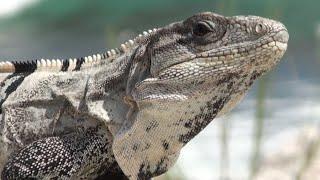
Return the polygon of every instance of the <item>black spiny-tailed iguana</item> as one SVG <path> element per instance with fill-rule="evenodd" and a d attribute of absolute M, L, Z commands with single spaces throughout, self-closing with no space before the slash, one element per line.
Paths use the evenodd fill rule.
<path fill-rule="evenodd" d="M 0 62 L 0 72 L 9 73 L 1 83 L 0 96 L 1 111 L 0 128 L 0 166 L 3 180 L 14 179 L 93 179 L 102 174 L 123 174 L 130 179 L 147 179 L 164 173 L 176 162 L 181 148 L 195 136 L 215 118 L 232 109 L 256 79 L 276 65 L 286 50 L 289 36 L 284 25 L 275 21 L 255 16 L 242 16 L 226 17 L 208 12 L 194 15 L 186 20 L 146 32 L 134 39 L 122 44 L 120 48 L 104 53 L 77 59 L 57 60 L 40 60 L 25 62 Z"/>

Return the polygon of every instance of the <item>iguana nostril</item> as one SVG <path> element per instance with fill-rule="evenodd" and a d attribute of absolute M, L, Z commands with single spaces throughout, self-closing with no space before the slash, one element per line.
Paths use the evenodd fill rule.
<path fill-rule="evenodd" d="M 287 43 L 289 39 L 289 35 L 287 31 L 286 30 L 282 30 L 280 31 L 274 36 L 274 40 L 277 41 L 284 43 Z"/>

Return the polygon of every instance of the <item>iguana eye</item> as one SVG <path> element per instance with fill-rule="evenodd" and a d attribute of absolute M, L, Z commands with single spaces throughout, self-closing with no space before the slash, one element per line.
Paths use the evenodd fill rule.
<path fill-rule="evenodd" d="M 214 23 L 210 23 L 205 21 L 201 21 L 194 25 L 193 30 L 192 30 L 194 35 L 199 36 L 203 36 L 211 32 L 212 32 L 213 29 L 215 25 Z"/>
<path fill-rule="evenodd" d="M 267 31 L 267 27 L 263 24 L 261 23 L 257 23 L 259 24 L 256 24 L 255 28 L 255 32 L 259 34 L 264 33 Z"/>

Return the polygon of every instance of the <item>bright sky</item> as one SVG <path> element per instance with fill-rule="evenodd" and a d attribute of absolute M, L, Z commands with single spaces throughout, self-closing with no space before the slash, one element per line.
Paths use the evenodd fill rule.
<path fill-rule="evenodd" d="M 0 16 L 11 15 L 11 14 L 16 12 L 26 7 L 35 2 L 40 1 L 38 0 L 0 0 Z"/>

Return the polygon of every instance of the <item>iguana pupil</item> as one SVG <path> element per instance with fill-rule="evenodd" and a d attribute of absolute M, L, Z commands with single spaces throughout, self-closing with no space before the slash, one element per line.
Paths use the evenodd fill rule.
<path fill-rule="evenodd" d="M 197 36 L 203 36 L 211 32 L 213 27 L 212 27 L 206 22 L 200 22 L 196 24 L 193 30 L 193 33 Z"/>

